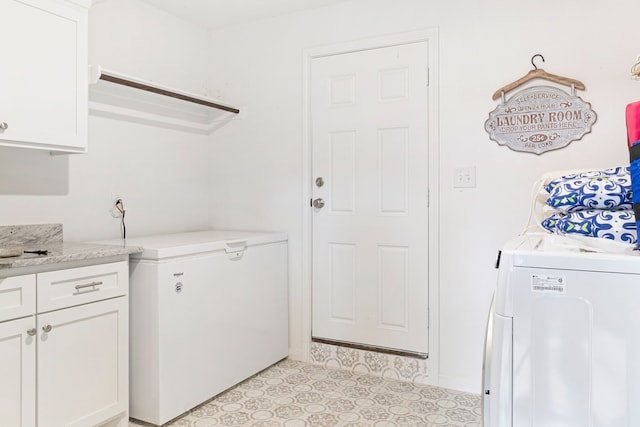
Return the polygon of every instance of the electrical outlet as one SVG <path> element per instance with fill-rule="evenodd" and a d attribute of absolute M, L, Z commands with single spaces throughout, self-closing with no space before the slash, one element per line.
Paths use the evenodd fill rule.
<path fill-rule="evenodd" d="M 115 193 L 112 193 L 111 200 L 111 204 L 109 210 L 110 213 L 113 218 L 120 218 L 122 215 L 120 211 L 116 208 L 116 204 L 118 200 L 122 200 L 124 203 L 124 197 L 119 194 Z"/>
<path fill-rule="evenodd" d="M 476 170 L 474 166 L 472 167 L 456 168 L 454 175 L 454 188 L 476 188 Z"/>

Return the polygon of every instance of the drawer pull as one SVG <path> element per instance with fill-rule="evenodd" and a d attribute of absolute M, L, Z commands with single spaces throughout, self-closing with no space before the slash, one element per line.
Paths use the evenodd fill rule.
<path fill-rule="evenodd" d="M 52 326 L 50 325 L 46 325 L 42 327 L 42 329 L 45 333 L 49 333 L 52 329 Z"/>
<path fill-rule="evenodd" d="M 103 282 L 99 281 L 101 282 L 93 282 L 85 284 L 77 285 L 76 284 L 75 289 L 79 292 L 84 289 L 87 288 L 95 288 L 95 287 L 103 284 Z M 91 289 L 94 290 L 98 290 L 96 289 Z"/>
<path fill-rule="evenodd" d="M 36 332 L 36 328 L 32 328 L 27 330 L 27 334 L 30 336 L 35 336 L 37 331 Z"/>

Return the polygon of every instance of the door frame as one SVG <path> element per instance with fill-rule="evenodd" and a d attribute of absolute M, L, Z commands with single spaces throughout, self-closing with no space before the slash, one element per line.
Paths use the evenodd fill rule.
<path fill-rule="evenodd" d="M 439 375 L 439 211 L 439 74 L 438 28 L 427 29 L 358 40 L 310 48 L 303 51 L 303 108 L 302 187 L 302 272 L 301 313 L 302 355 L 291 355 L 306 361 L 310 361 L 312 317 L 312 243 L 313 210 L 307 206 L 312 196 L 311 106 L 310 75 L 313 60 L 321 57 L 419 42 L 427 42 L 429 46 L 428 58 L 429 66 L 428 117 L 425 118 L 428 124 L 429 210 L 428 274 L 429 278 L 428 302 L 429 310 L 429 356 L 428 361 L 429 383 L 437 386 Z"/>

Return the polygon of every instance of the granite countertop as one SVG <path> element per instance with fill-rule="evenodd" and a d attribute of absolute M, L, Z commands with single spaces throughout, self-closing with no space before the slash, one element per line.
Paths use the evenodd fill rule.
<path fill-rule="evenodd" d="M 46 255 L 41 255 L 29 253 L 24 253 L 20 256 L 0 258 L 0 269 L 26 267 L 82 260 L 97 259 L 107 257 L 139 253 L 143 252 L 143 247 L 118 245 L 112 245 L 89 243 L 63 242 L 62 237 L 62 224 L 45 224 L 43 225 L 6 226 L 0 226 L 0 247 L 10 248 L 17 247 L 24 251 L 47 251 Z"/>
<path fill-rule="evenodd" d="M 28 253 L 16 257 L 0 258 L 0 269 L 5 268 L 15 268 L 57 263 L 81 260 L 96 259 L 106 257 L 139 253 L 143 251 L 142 247 L 120 246 L 85 243 L 66 242 L 58 244 L 44 245 L 33 248 L 24 247 L 24 250 L 45 250 L 49 252 L 45 255 L 41 255 Z"/>

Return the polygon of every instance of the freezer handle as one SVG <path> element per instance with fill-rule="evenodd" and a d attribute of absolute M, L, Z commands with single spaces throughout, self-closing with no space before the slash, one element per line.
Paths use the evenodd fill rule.
<path fill-rule="evenodd" d="M 242 257 L 247 247 L 247 241 L 232 241 L 230 242 L 226 242 L 225 249 L 226 254 L 227 254 L 229 259 L 238 259 Z"/>

